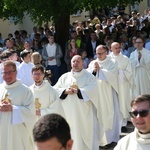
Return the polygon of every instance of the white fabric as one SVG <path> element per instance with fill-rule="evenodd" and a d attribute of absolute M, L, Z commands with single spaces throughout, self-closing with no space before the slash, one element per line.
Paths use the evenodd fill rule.
<path fill-rule="evenodd" d="M 100 145 L 103 146 L 104 146 L 113 142 L 118 142 L 120 138 L 119 136 L 120 134 L 120 123 L 119 125 L 120 120 L 119 117 L 120 119 L 120 114 L 118 112 L 119 108 L 117 95 L 115 91 L 113 89 L 112 93 L 113 91 L 113 95 L 114 111 L 114 115 L 115 113 L 113 121 L 113 125 L 112 129 L 106 131 L 101 141 L 100 140 Z"/>
<path fill-rule="evenodd" d="M 137 130 L 136 128 L 134 131 L 135 132 L 133 132 L 128 135 L 124 137 L 119 141 L 117 145 L 114 149 L 115 150 L 149 150 L 150 148 L 150 133 L 148 134 L 140 134 Z"/>
<path fill-rule="evenodd" d="M 114 141 L 119 138 L 120 128 L 119 124 L 120 120 L 119 114 L 120 114 L 119 110 L 118 106 L 118 97 L 114 95 L 119 92 L 118 91 L 118 70 L 116 61 L 109 56 L 107 56 L 107 57 L 105 60 L 101 61 L 97 59 L 92 61 L 89 65 L 88 71 L 92 72 L 94 69 L 94 63 L 97 62 L 99 63 L 100 69 L 97 73 L 97 76 L 99 100 L 100 109 L 99 111 L 100 117 L 102 121 L 102 124 L 105 130 L 105 135 L 101 142 L 100 142 L 102 146 L 110 143 Z M 113 131 L 116 131 L 115 136 L 113 133 Z M 113 135 L 112 137 L 111 135 L 109 139 L 109 135 L 110 134 Z M 109 131 L 109 134 L 108 134 L 106 134 L 107 131 Z M 119 116 L 115 118 L 114 117 L 114 116 Z M 117 108 L 118 108 L 118 109 L 114 109 Z"/>
<path fill-rule="evenodd" d="M 132 100 L 133 97 L 131 93 L 131 90 L 133 86 L 133 81 L 132 70 L 130 62 L 128 58 L 128 57 L 125 56 L 120 53 L 118 56 L 116 56 L 112 53 L 109 55 L 116 60 L 118 65 L 119 74 L 118 75 L 119 79 L 118 77 L 119 85 L 119 106 L 122 118 L 125 119 L 129 118 L 129 112 L 131 109 L 130 104 Z"/>
<path fill-rule="evenodd" d="M 51 45 L 49 43 L 46 48 L 46 50 L 49 58 L 50 57 L 54 57 L 56 54 L 56 44 L 55 43 Z M 56 65 L 56 59 L 52 59 L 54 60 L 49 61 L 51 60 L 48 60 L 48 65 Z"/>
<path fill-rule="evenodd" d="M 14 105 L 13 106 L 13 110 L 12 114 L 13 112 L 12 117 L 12 124 L 14 125 L 15 124 L 19 124 L 23 123 L 23 120 L 21 115 L 21 111 L 19 107 Z"/>
<path fill-rule="evenodd" d="M 6 93 L 8 93 L 11 100 L 13 106 L 14 106 L 19 107 L 20 111 L 20 119 L 19 124 L 13 124 L 12 119 L 13 117 L 13 121 L 15 116 L 16 118 L 16 115 L 14 113 L 14 107 L 13 108 L 13 112 L 1 112 L 0 115 L 0 150 L 33 150 L 34 148 L 34 144 L 32 134 L 33 125 L 34 125 L 36 120 L 35 111 L 35 107 L 33 99 L 33 95 L 30 89 L 25 86 L 22 83 L 21 85 L 21 81 L 16 81 L 16 82 L 10 85 L 7 85 L 4 81 L 4 83 L 0 85 L 0 103 L 4 98 Z"/>
<path fill-rule="evenodd" d="M 0 84 L 3 83 L 2 72 L 2 65 L 0 63 Z"/>
<path fill-rule="evenodd" d="M 23 61 L 20 65 L 19 64 L 18 71 L 17 78 L 21 80 L 23 84 L 28 85 L 26 86 L 31 86 L 34 82 L 33 78 L 32 77 L 32 69 L 34 65 L 33 63 L 28 63 L 28 64 Z"/>
<path fill-rule="evenodd" d="M 141 57 L 140 62 L 138 59 L 138 52 L 136 49 L 135 51 L 131 53 L 130 57 L 130 61 L 132 66 L 133 73 L 134 83 L 135 86 L 133 90 L 134 90 L 134 97 L 138 96 L 139 95 L 145 94 L 149 94 L 150 90 L 150 51 L 144 48 L 140 51 L 142 56 Z"/>
<path fill-rule="evenodd" d="M 16 61 L 15 62 L 17 68 L 17 70 L 20 64 L 20 62 Z"/>
<path fill-rule="evenodd" d="M 77 73 L 71 72 L 64 74 L 60 77 L 58 81 L 54 87 L 58 92 L 60 96 L 64 90 L 71 86 L 74 83 L 78 86 L 80 90 L 86 94 L 89 99 L 89 100 L 86 99 L 85 101 L 81 99 L 78 98 L 77 94 L 69 95 L 63 100 L 62 99 L 62 103 L 65 113 L 66 119 L 70 126 L 71 130 L 71 134 L 74 141 L 73 148 L 73 150 L 80 150 L 78 149 L 87 150 L 96 150 L 100 149 L 98 144 L 99 140 L 98 135 L 100 135 L 98 128 L 99 128 L 97 122 L 99 121 L 98 118 L 97 112 L 99 104 L 98 105 L 97 85 L 96 81 L 93 75 L 92 75 L 85 70 L 81 70 L 83 71 Z M 95 129 L 96 128 L 97 128 L 96 133 L 94 133 Z"/>
<path fill-rule="evenodd" d="M 61 102 L 59 98 L 58 94 L 49 83 L 48 81 L 44 80 L 41 86 L 37 87 L 36 87 L 34 83 L 30 88 L 33 93 L 34 97 L 34 99 L 37 98 L 39 99 L 39 103 L 41 104 L 40 113 L 41 111 L 41 116 L 52 113 L 56 113 L 61 115 L 61 116 L 65 117 L 64 114 L 64 113 Z"/>

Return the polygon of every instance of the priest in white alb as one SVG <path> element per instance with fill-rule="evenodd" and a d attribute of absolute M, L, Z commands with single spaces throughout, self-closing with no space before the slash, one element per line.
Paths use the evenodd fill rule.
<path fill-rule="evenodd" d="M 100 122 L 98 116 L 98 107 L 99 105 L 98 98 L 97 83 L 95 77 L 91 74 L 85 70 L 83 68 L 83 61 L 81 57 L 82 56 L 76 55 L 72 58 L 71 63 L 72 68 L 71 72 L 66 73 L 61 76 L 58 81 L 54 87 L 58 92 L 60 97 L 61 100 L 62 98 L 62 104 L 64 109 L 65 115 L 65 117 L 71 129 L 71 135 L 74 142 L 72 150 L 99 150 L 99 144 L 100 134 L 99 130 L 101 129 L 99 124 Z"/>
<path fill-rule="evenodd" d="M 37 120 L 40 116 L 41 116 L 52 113 L 56 113 L 62 115 L 60 116 L 64 116 L 64 113 L 62 105 L 57 92 L 56 91 L 50 84 L 47 80 L 44 80 L 44 67 L 41 65 L 37 65 L 32 68 L 32 75 L 34 82 L 35 83 L 31 86 L 30 87 L 31 91 L 33 92 L 34 98 L 36 109 Z"/>
<path fill-rule="evenodd" d="M 150 51 L 146 49 L 143 47 L 144 43 L 143 39 L 140 37 L 136 39 L 136 47 L 137 49 L 133 52 L 132 52 L 130 56 L 130 60 L 132 67 L 133 72 L 134 84 L 135 85 L 133 91 L 134 97 L 135 97 L 142 94 L 149 94 L 150 92 Z"/>
<path fill-rule="evenodd" d="M 117 62 L 109 56 L 106 54 L 108 54 L 108 50 L 106 46 L 104 45 L 99 45 L 96 49 L 96 51 L 97 59 L 92 61 L 89 65 L 88 71 L 94 74 L 96 77 L 98 84 L 99 101 L 100 107 L 99 113 L 100 117 L 102 120 L 102 124 L 104 128 L 105 132 L 105 136 L 103 138 L 100 142 L 100 146 L 104 148 L 110 148 L 114 142 L 118 142 L 119 138 L 120 130 L 120 115 L 118 103 L 118 71 Z"/>
<path fill-rule="evenodd" d="M 132 90 L 133 84 L 132 71 L 130 62 L 128 57 L 127 57 L 120 52 L 120 44 L 116 42 L 113 42 L 111 45 L 111 49 L 112 53 L 110 53 L 110 56 L 117 61 L 118 67 L 119 72 L 118 72 L 119 90 L 118 98 L 119 100 L 119 108 L 121 113 L 122 123 L 121 122 L 122 127 L 122 131 L 127 132 L 127 128 L 126 128 L 128 117 L 129 119 L 130 104 L 133 97 L 132 96 Z"/>
<path fill-rule="evenodd" d="M 34 148 L 34 143 L 32 135 L 32 131 L 35 121 L 36 121 L 35 108 L 34 102 L 33 95 L 30 89 L 21 83 L 21 81 L 17 80 L 16 79 L 17 72 L 16 65 L 13 61 L 8 60 L 2 63 L 2 74 L 4 82 L 4 83 L 0 85 L 0 150 L 33 150 Z"/>

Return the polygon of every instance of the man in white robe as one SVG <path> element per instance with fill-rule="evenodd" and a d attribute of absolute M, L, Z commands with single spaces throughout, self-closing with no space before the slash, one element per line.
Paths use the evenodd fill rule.
<path fill-rule="evenodd" d="M 131 104 L 132 109 L 131 110 L 130 114 L 131 116 L 131 120 L 134 126 L 135 126 L 135 130 L 131 133 L 124 137 L 119 141 L 117 145 L 114 149 L 115 150 L 149 150 L 150 148 L 150 95 L 148 94 L 143 94 L 145 95 L 140 95 L 133 100 Z"/>
<path fill-rule="evenodd" d="M 119 107 L 121 114 L 122 121 L 121 126 L 122 124 L 122 130 L 125 132 L 127 132 L 127 128 L 126 127 L 127 123 L 127 119 L 129 118 L 130 105 L 132 98 L 132 91 L 131 91 L 133 84 L 132 71 L 130 62 L 128 57 L 125 56 L 121 54 L 120 49 L 120 44 L 116 42 L 114 42 L 111 44 L 111 48 L 112 54 L 111 52 L 110 56 L 117 61 L 119 73 L 118 71 L 119 91 L 118 97 L 119 101 Z"/>
<path fill-rule="evenodd" d="M 36 106 L 36 115 L 38 116 L 37 119 L 40 115 L 41 116 L 51 113 L 56 113 L 62 115 L 60 116 L 64 116 L 64 112 L 62 106 L 62 105 L 57 92 L 56 91 L 50 84 L 47 80 L 43 80 L 44 78 L 44 67 L 40 65 L 37 65 L 32 68 L 32 76 L 34 80 L 34 83 L 30 88 L 33 93 Z"/>
<path fill-rule="evenodd" d="M 71 72 L 66 73 L 61 76 L 58 81 L 54 87 L 58 92 L 61 99 L 65 114 L 65 117 L 70 126 L 72 138 L 74 142 L 73 146 L 73 150 L 99 150 L 99 134 L 100 136 L 99 129 L 99 122 L 97 113 L 99 104 L 98 103 L 98 97 L 97 84 L 95 79 L 93 75 L 83 69 L 83 61 L 81 57 L 82 56 L 76 55 L 72 58 L 71 63 L 72 68 Z"/>
<path fill-rule="evenodd" d="M 136 41 L 136 47 L 137 49 L 133 52 L 131 53 L 130 57 L 130 61 L 132 66 L 134 82 L 135 88 L 134 86 L 133 91 L 134 97 L 135 97 L 142 94 L 146 94 L 150 93 L 150 51 L 144 48 L 143 49 L 144 42 L 142 38 L 137 38 Z"/>
<path fill-rule="evenodd" d="M 88 71 L 89 71 L 95 75 L 96 75 L 97 80 L 98 84 L 99 102 L 100 106 L 99 114 L 101 119 L 102 119 L 102 124 L 104 128 L 105 132 L 105 136 L 103 138 L 100 142 L 100 145 L 105 147 L 103 148 L 110 148 L 113 143 L 113 142 L 117 143 L 119 139 L 120 129 L 120 115 L 118 103 L 118 94 L 117 96 L 118 90 L 118 70 L 116 61 L 109 56 L 107 55 L 108 51 L 106 46 L 102 45 L 99 45 L 96 49 L 96 51 L 97 59 L 92 61 L 89 65 Z"/>
<path fill-rule="evenodd" d="M 31 86 L 34 82 L 34 81 L 32 77 L 32 72 L 31 72 L 34 65 L 35 64 L 31 63 L 31 55 L 29 51 L 25 50 L 20 53 L 22 54 L 20 54 L 23 61 L 19 66 L 18 69 L 18 76 L 17 74 L 18 79 L 20 79 L 24 85 L 25 84 L 27 86 Z"/>
<path fill-rule="evenodd" d="M 2 63 L 2 75 L 5 82 L 4 83 L 0 85 L 0 137 L 0 150 L 33 150 L 34 148 L 34 144 L 32 136 L 32 131 L 34 124 L 36 120 L 35 112 L 35 108 L 33 96 L 31 90 L 22 84 L 21 81 L 17 80 L 16 79 L 17 72 L 15 62 L 9 60 Z"/>

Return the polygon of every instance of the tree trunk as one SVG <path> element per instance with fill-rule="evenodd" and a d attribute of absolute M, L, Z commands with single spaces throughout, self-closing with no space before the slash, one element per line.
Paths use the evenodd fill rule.
<path fill-rule="evenodd" d="M 63 15 L 57 18 L 56 23 L 55 21 L 56 36 L 56 41 L 59 45 L 60 44 L 61 47 L 64 55 L 65 51 L 65 45 L 69 38 L 69 29 L 70 19 L 70 15 L 68 14 L 69 15 L 64 15 L 63 17 Z"/>

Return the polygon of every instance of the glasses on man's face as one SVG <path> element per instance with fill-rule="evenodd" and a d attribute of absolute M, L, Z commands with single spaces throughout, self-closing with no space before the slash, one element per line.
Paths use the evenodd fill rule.
<path fill-rule="evenodd" d="M 41 73 L 33 73 L 33 76 L 40 76 L 44 74 Z"/>
<path fill-rule="evenodd" d="M 136 42 L 134 43 L 139 44 L 144 43 L 142 42 Z"/>
<path fill-rule="evenodd" d="M 13 71 L 3 72 L 2 71 L 2 75 L 11 75 L 17 70 L 11 70 Z"/>
<path fill-rule="evenodd" d="M 99 53 L 95 53 L 98 55 L 103 55 L 106 51 Z"/>
<path fill-rule="evenodd" d="M 136 111 L 129 112 L 129 113 L 132 118 L 136 118 L 138 115 L 139 113 L 140 117 L 147 117 L 149 115 L 150 111 L 150 110 L 138 110 L 140 111 L 134 110 Z"/>

